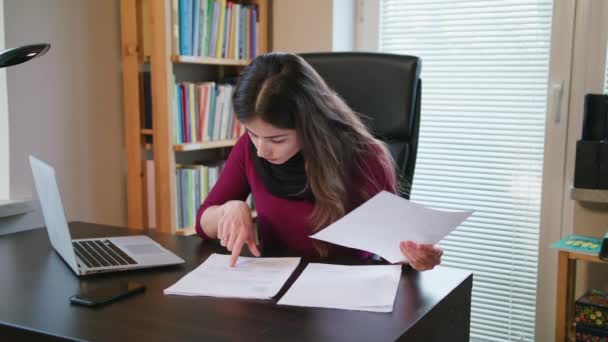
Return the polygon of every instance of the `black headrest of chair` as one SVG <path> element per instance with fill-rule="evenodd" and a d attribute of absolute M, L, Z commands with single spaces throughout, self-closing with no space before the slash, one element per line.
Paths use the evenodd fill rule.
<path fill-rule="evenodd" d="M 383 53 L 333 52 L 331 53 L 310 53 L 300 54 L 320 75 L 326 82 L 352 109 L 361 114 L 363 120 L 374 136 L 386 143 L 397 166 L 399 177 L 403 180 L 401 196 L 408 198 L 413 180 L 417 152 L 420 112 L 421 82 L 420 78 L 421 62 L 418 57 Z"/>
<path fill-rule="evenodd" d="M 348 104 L 354 110 L 364 115 L 364 120 L 375 136 L 385 140 L 408 140 L 412 130 L 412 115 L 415 111 L 421 64 L 419 57 L 380 53 L 338 52 L 336 53 L 308 53 L 300 55 L 321 75 L 328 85 L 340 95 Z"/>

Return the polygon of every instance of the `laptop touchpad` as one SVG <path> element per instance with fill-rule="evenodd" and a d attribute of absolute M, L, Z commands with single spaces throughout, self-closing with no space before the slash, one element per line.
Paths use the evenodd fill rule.
<path fill-rule="evenodd" d="M 128 249 L 127 250 L 135 255 L 139 255 L 154 254 L 164 253 L 164 251 L 157 246 L 152 244 L 129 244 L 131 245 L 126 245 L 122 248 Z"/>

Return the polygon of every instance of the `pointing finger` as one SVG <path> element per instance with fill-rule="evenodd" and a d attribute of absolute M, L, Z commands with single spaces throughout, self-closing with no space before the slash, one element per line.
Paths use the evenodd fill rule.
<path fill-rule="evenodd" d="M 244 244 L 244 238 L 241 237 L 243 236 L 239 236 L 236 241 L 233 247 L 231 256 L 230 261 L 230 267 L 234 267 L 239 256 L 242 248 Z"/>

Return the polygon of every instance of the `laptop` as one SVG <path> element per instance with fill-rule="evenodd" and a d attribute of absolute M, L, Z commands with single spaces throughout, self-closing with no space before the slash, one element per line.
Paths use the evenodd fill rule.
<path fill-rule="evenodd" d="M 30 155 L 30 163 L 44 219 L 51 244 L 55 250 L 78 276 L 104 272 L 122 271 L 143 268 L 181 264 L 183 260 L 148 237 L 143 235 L 135 236 L 112 237 L 85 239 L 76 239 L 72 240 L 55 175 L 55 169 Z"/>

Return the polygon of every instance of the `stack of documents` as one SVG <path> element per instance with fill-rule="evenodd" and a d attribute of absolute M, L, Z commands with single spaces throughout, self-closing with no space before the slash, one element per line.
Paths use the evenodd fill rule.
<path fill-rule="evenodd" d="M 401 273 L 401 265 L 355 266 L 346 266 L 310 263 L 283 297 L 279 300 L 278 305 L 285 305 L 329 308 L 381 312 L 392 312 Z"/>
<path fill-rule="evenodd" d="M 399 242 L 408 240 L 416 243 L 435 244 L 452 231 L 471 215 L 472 211 L 458 212 L 448 212 L 431 209 L 409 201 L 391 193 L 384 191 L 379 193 L 366 202 L 343 217 L 311 237 L 323 241 L 371 252 L 384 258 L 391 263 L 406 262 L 405 258 L 399 249 Z"/>
<path fill-rule="evenodd" d="M 164 290 L 164 294 L 199 296 L 225 297 L 255 299 L 270 299 L 276 295 L 300 262 L 300 258 L 263 258 L 239 257 L 235 267 L 229 267 L 230 255 L 212 254 L 205 262 L 170 287 Z"/>
<path fill-rule="evenodd" d="M 392 263 L 406 261 L 399 247 L 399 242 L 408 240 L 417 243 L 434 244 L 462 223 L 473 212 L 444 212 L 424 207 L 387 192 L 381 192 L 365 203 L 329 226 L 311 237 L 320 240 L 375 253 Z M 284 296 L 279 300 L 278 304 L 287 305 L 381 312 L 392 312 L 401 273 L 401 265 L 345 266 L 313 263 L 308 265 Z M 276 295 L 300 262 L 300 258 L 255 258 L 239 257 L 236 267 L 229 267 L 229 255 L 212 254 L 204 263 L 163 292 L 167 294 L 262 299 L 270 299 Z"/>

